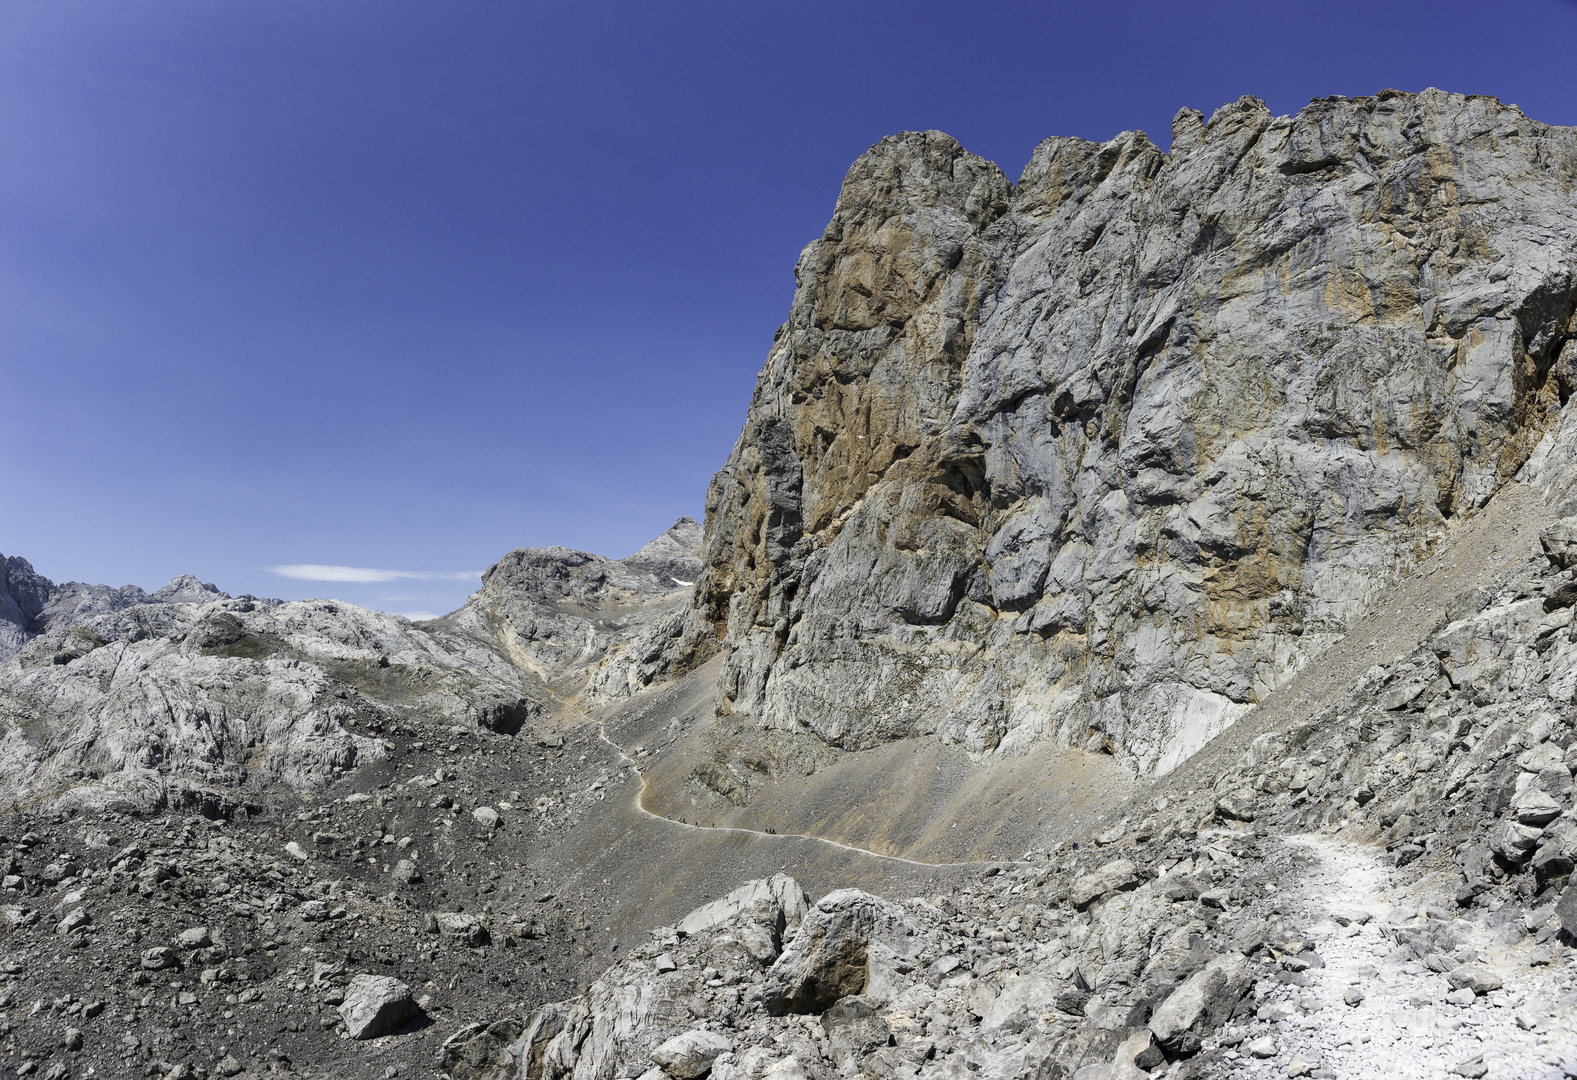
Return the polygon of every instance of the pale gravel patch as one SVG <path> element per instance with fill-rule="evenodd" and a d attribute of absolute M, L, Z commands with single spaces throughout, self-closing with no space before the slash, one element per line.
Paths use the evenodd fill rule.
<path fill-rule="evenodd" d="M 1423 926 L 1425 908 L 1453 911 L 1442 880 L 1429 878 L 1403 885 L 1377 859 L 1380 850 L 1328 832 L 1286 836 L 1285 843 L 1310 855 L 1314 864 L 1269 900 L 1302 924 L 1325 966 L 1310 970 L 1314 983 L 1304 988 L 1261 981 L 1256 990 L 1259 1006 L 1290 1000 L 1298 1009 L 1280 1023 L 1257 1020 L 1239 1027 L 1245 1043 L 1269 1033 L 1280 1044 L 1277 1055 L 1261 1061 L 1244 1054 L 1220 1059 L 1210 1075 L 1221 1077 L 1286 1077 L 1293 1058 L 1318 1059 L 1321 1073 L 1356 1080 L 1444 1080 L 1458 1064 L 1482 1055 L 1491 1080 L 1556 1080 L 1577 1075 L 1577 967 L 1571 950 L 1536 945 L 1529 938 L 1510 946 L 1494 944 L 1489 928 L 1467 918 L 1455 918 L 1448 925 L 1503 982 L 1503 989 L 1462 1006 L 1447 1003 L 1448 979 L 1412 959 L 1402 960 L 1384 926 Z M 1365 910 L 1373 917 L 1366 925 L 1342 927 L 1330 916 L 1353 909 Z M 1343 1002 L 1344 993 L 1356 984 L 1365 996 L 1356 1008 Z M 1529 966 L 1536 954 L 1548 948 L 1555 958 L 1548 966 Z M 1519 1024 L 1518 1014 L 1536 1025 L 1528 1031 Z M 1318 1008 L 1302 1007 L 1311 998 Z"/>

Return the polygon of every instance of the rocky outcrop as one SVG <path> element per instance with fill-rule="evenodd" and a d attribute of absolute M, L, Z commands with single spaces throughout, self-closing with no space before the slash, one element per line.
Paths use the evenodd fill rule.
<path fill-rule="evenodd" d="M 57 585 L 36 572 L 25 558 L 0 556 L 0 664 L 14 657 L 28 641 L 50 629 L 67 630 L 95 617 L 143 604 L 204 602 L 231 598 L 211 584 L 202 583 L 192 575 L 179 575 L 151 595 L 135 586 L 114 587 L 73 582 Z"/>
<path fill-rule="evenodd" d="M 566 697 L 584 694 L 594 702 L 630 697 L 675 668 L 673 641 L 682 631 L 690 587 L 700 572 L 701 525 L 684 516 L 659 537 L 622 561 L 560 547 L 520 549 L 510 552 L 483 574 L 483 587 L 457 611 L 441 620 L 444 625 L 493 640 L 518 667 L 549 684 Z"/>
<path fill-rule="evenodd" d="M 0 556 L 0 661 L 8 659 L 29 639 L 38 633 L 38 620 L 53 591 L 53 583 L 35 572 L 27 560 L 16 556 L 8 557 Z"/>
<path fill-rule="evenodd" d="M 131 586 L 53 585 L 16 557 L 6 561 L 4 623 L 17 647 L 0 673 L 0 798 L 13 802 L 56 797 L 73 806 L 148 809 L 198 805 L 234 809 L 251 793 L 277 785 L 293 791 L 312 792 L 386 756 L 385 734 L 414 725 L 454 725 L 512 736 L 532 721 L 550 718 L 596 676 L 602 698 L 625 696 L 649 682 L 655 669 L 641 667 L 652 648 L 641 636 L 653 627 L 679 629 L 688 588 L 673 575 L 697 572 L 698 523 L 687 517 L 623 562 L 561 548 L 516 550 L 486 572 L 482 589 L 449 617 L 421 624 L 336 601 L 280 601 L 230 596 L 185 574 L 151 595 Z"/>
<path fill-rule="evenodd" d="M 0 677 L 0 758 L 5 764 L 4 794 L 9 802 L 58 795 L 74 805 L 143 809 L 184 805 L 196 799 L 228 800 L 223 791 L 283 785 L 288 789 L 312 791 L 384 756 L 383 730 L 417 720 L 515 732 L 532 716 L 553 711 L 552 698 L 534 681 L 474 638 L 415 627 L 402 619 L 337 602 L 221 599 L 201 603 L 147 602 L 52 627 L 24 646 Z"/>
<path fill-rule="evenodd" d="M 731 652 L 722 687 L 732 707 L 768 727 L 811 732 L 831 745 L 856 749 L 916 733 L 1002 754 L 1043 738 L 1118 755 L 1138 773 L 1166 774 L 1345 631 L 1395 577 L 1426 555 L 1450 521 L 1473 512 L 1524 465 L 1577 382 L 1572 320 L 1577 291 L 1577 132 L 1536 123 L 1498 100 L 1432 91 L 1318 100 L 1295 116 L 1274 116 L 1255 98 L 1175 117 L 1170 154 L 1136 131 L 1102 143 L 1050 138 L 1037 148 L 1017 184 L 937 131 L 887 137 L 851 167 L 827 230 L 800 255 L 793 305 L 762 370 L 740 440 L 708 491 L 705 562 L 686 642 L 716 636 Z"/>

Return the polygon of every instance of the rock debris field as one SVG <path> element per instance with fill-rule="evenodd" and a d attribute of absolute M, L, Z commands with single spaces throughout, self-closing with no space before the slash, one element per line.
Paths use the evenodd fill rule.
<path fill-rule="evenodd" d="M 1115 807 L 1089 836 L 970 869 L 963 884 L 903 899 L 842 887 L 812 897 L 786 873 L 716 890 L 718 899 L 656 927 L 612 917 L 620 883 L 575 875 L 554 843 L 636 806 L 642 781 L 592 721 L 540 738 L 406 721 L 385 726 L 389 764 L 354 774 L 318 798 L 230 803 L 231 815 L 20 810 L 4 817 L 4 1051 L 19 1076 L 418 1075 L 522 1080 L 897 1077 L 1477 1076 L 1577 1075 L 1574 856 L 1572 793 L 1577 519 L 1546 527 L 1529 556 L 1448 601 L 1412 650 L 1362 672 L 1342 697 L 1242 738 Z M 725 832 L 652 822 L 691 837 Z"/>
<path fill-rule="evenodd" d="M 1224 1075 L 1374 1077 L 1504 1076 L 1561 1077 L 1577 1073 L 1577 969 L 1566 950 L 1526 939 L 1526 926 L 1498 926 L 1495 918 L 1465 923 L 1452 915 L 1449 902 L 1424 886 L 1395 884 L 1391 870 L 1377 864 L 1374 848 L 1326 834 L 1287 837 L 1291 856 L 1305 867 L 1276 897 L 1279 909 L 1291 908 L 1306 922 L 1309 950 L 1294 957 L 1285 981 L 1256 989 L 1255 1017 L 1227 1026 L 1215 1041 L 1223 1048 Z M 1405 942 L 1428 941 L 1423 960 Z"/>

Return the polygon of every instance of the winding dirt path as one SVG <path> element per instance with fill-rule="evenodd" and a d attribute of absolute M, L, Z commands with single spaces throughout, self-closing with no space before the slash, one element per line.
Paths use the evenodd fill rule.
<path fill-rule="evenodd" d="M 768 838 L 812 841 L 836 849 L 873 858 L 911 866 L 930 868 L 955 867 L 1004 867 L 1024 864 L 1017 860 L 975 860 L 959 862 L 929 862 L 885 854 L 811 834 L 779 833 L 733 826 L 716 826 L 698 825 L 676 820 L 650 811 L 645 804 L 648 781 L 635 760 L 608 736 L 605 724 L 593 719 L 577 708 L 569 707 L 588 723 L 596 724 L 600 740 L 612 749 L 627 768 L 632 771 L 640 782 L 634 801 L 637 811 L 648 818 L 680 828 L 702 832 L 739 834 Z"/>

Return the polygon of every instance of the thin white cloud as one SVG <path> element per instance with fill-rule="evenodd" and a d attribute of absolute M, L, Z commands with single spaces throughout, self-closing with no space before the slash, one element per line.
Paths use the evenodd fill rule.
<path fill-rule="evenodd" d="M 297 580 L 366 584 L 405 580 L 467 581 L 480 579 L 480 573 L 475 571 L 448 572 L 440 571 L 407 571 L 320 564 L 286 564 L 263 568 L 280 576 Z"/>
<path fill-rule="evenodd" d="M 425 611 L 413 611 L 409 612 L 394 613 L 397 617 L 412 621 L 425 621 L 438 618 L 437 614 Z"/>

